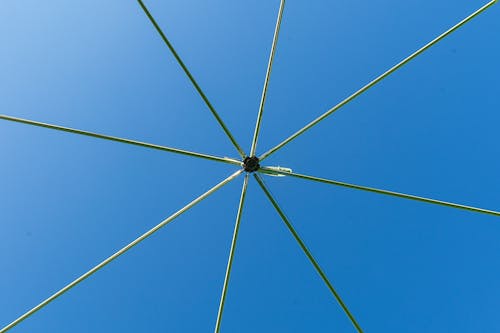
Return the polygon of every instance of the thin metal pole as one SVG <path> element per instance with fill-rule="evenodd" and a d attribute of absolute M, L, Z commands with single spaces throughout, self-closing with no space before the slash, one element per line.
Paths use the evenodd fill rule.
<path fill-rule="evenodd" d="M 267 94 L 268 85 L 272 69 L 273 62 L 281 24 L 285 4 L 285 0 L 281 0 L 277 19 L 274 33 L 272 45 L 269 57 L 267 69 L 260 104 L 256 123 L 250 154 L 250 156 L 255 156 L 255 153 L 261 125 L 262 115 Z"/>
<path fill-rule="evenodd" d="M 381 194 L 428 203 L 465 210 L 480 213 L 492 215 L 496 216 L 500 216 L 500 212 L 464 205 L 438 200 L 407 194 L 391 191 L 358 185 L 311 176 L 290 172 L 283 172 L 272 169 L 261 167 L 258 172 L 266 173 L 268 169 L 271 174 L 280 174 L 285 176 L 289 176 L 302 179 L 334 185 L 365 191 Z"/>
<path fill-rule="evenodd" d="M 306 131 L 320 122 L 350 102 L 394 72 L 402 67 L 432 46 L 443 39 L 494 4 L 497 0 L 492 0 L 443 33 L 425 45 L 403 60 L 370 82 L 335 106 L 296 132 L 280 143 L 263 154 L 258 158 L 262 161 L 302 134 Z"/>
<path fill-rule="evenodd" d="M 237 165 L 241 165 L 241 161 L 229 158 L 225 158 L 194 152 L 163 146 L 127 139 L 95 133 L 51 124 L 30 120 L 0 114 L 0 119 L 20 123 L 57 130 L 91 137 L 112 141 L 159 150 L 195 157 L 214 161 Z"/>
<path fill-rule="evenodd" d="M 241 195 L 236 218 L 232 240 L 229 255 L 224 282 L 218 312 L 214 333 L 219 333 L 220 329 L 227 291 L 228 286 L 234 257 L 239 230 L 241 217 L 243 209 L 248 183 L 248 172 L 244 179 Z"/>
<path fill-rule="evenodd" d="M 245 154 L 243 150 L 237 142 L 234 137 L 225 124 L 196 81 L 182 60 L 174 48 L 145 5 L 142 0 L 137 0 L 142 9 L 149 19 L 179 64 L 197 91 L 219 124 L 222 128 L 229 139 L 237 150 L 241 157 L 245 157 Z"/>
<path fill-rule="evenodd" d="M 18 318 L 0 330 L 0 333 L 4 333 L 20 323 L 44 307 L 57 298 L 62 295 L 93 274 L 114 260 L 151 235 L 200 202 L 228 183 L 233 180 L 243 172 L 239 170 L 230 176 L 210 189 L 206 192 L 179 210 L 145 233 L 103 261 L 64 287 Z"/>
<path fill-rule="evenodd" d="M 293 226 L 280 207 L 277 202 L 274 198 L 262 179 L 258 174 L 254 174 L 254 176 L 257 181 L 267 197 L 270 201 L 297 242 L 316 270 L 326 285 L 346 314 L 349 318 L 351 322 L 359 333 L 362 333 L 363 331 L 360 326 L 343 301 L 340 296 L 331 283 L 309 250 L 296 231 Z"/>

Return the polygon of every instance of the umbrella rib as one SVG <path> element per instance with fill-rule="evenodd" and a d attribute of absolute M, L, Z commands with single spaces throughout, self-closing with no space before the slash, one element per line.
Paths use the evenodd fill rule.
<path fill-rule="evenodd" d="M 228 285 L 229 283 L 232 266 L 239 230 L 241 217 L 242 213 L 247 190 L 248 184 L 248 172 L 245 176 L 244 180 L 240 199 L 234 229 L 230 250 L 227 265 L 223 287 L 221 296 L 220 301 L 216 323 L 214 332 L 217 333 L 220 331 L 220 326 L 222 321 L 222 317 L 224 308 Z"/>
<path fill-rule="evenodd" d="M 61 126 L 25 119 L 0 114 L 0 119 L 14 122 L 36 126 L 76 134 L 122 143 L 143 147 L 164 151 L 185 155 L 209 160 L 231 164 L 236 165 L 241 165 L 241 161 L 235 160 L 235 159 L 219 157 L 211 155 L 200 153 L 174 148 L 127 139 L 111 136 Z"/>
<path fill-rule="evenodd" d="M 250 154 L 250 156 L 255 156 L 255 155 L 260 129 L 264 107 L 265 102 L 267 94 L 268 85 L 272 69 L 273 62 L 276 50 L 281 23 L 285 4 L 285 0 L 281 0 L 277 19 L 274 33 L 272 45 L 269 57 L 267 69 L 260 103 L 258 114 L 255 127 Z"/>
<path fill-rule="evenodd" d="M 340 296 L 331 283 L 311 253 L 294 228 L 291 223 L 282 210 L 274 198 L 262 179 L 258 174 L 254 174 L 254 176 L 257 181 L 267 197 L 278 213 L 295 239 L 318 273 L 345 313 L 349 318 L 354 327 L 356 328 L 357 332 L 361 333 L 364 332 L 341 298 Z"/>
<path fill-rule="evenodd" d="M 162 30 L 145 5 L 142 0 L 137 0 L 142 9 L 149 19 L 159 34 L 162 39 L 169 49 L 193 85 L 196 90 L 199 94 L 227 136 L 230 140 L 233 145 L 237 150 L 241 157 L 245 157 L 245 153 L 219 115 L 188 69 Z"/>
<path fill-rule="evenodd" d="M 0 333 L 4 333 L 11 329 L 65 293 L 86 279 L 111 262 L 154 233 L 197 204 L 234 179 L 242 173 L 242 170 L 239 170 L 213 187 L 203 194 L 195 199 L 185 206 L 133 241 L 82 275 L 52 295 L 27 312 L 22 315 L 12 322 L 0 330 Z"/>
<path fill-rule="evenodd" d="M 449 35 L 480 14 L 494 4 L 498 0 L 492 0 L 440 35 L 388 70 L 370 82 L 348 97 L 296 132 L 277 145 L 266 152 L 259 157 L 261 161 L 277 151 L 326 118 L 342 107 L 349 103 L 387 77 L 408 63 L 435 44 Z"/>
<path fill-rule="evenodd" d="M 449 202 L 423 197 L 408 194 L 359 185 L 322 178 L 301 174 L 290 172 L 284 172 L 277 170 L 268 170 L 264 167 L 258 170 L 263 173 L 269 172 L 272 174 L 279 174 L 312 181 L 359 190 L 402 198 L 412 200 L 433 204 L 469 211 L 486 214 L 497 216 L 500 216 L 500 212 L 486 209 Z"/>

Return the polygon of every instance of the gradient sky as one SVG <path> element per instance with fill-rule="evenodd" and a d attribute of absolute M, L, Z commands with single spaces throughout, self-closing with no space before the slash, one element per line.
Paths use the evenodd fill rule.
<path fill-rule="evenodd" d="M 235 171 L 234 166 L 13 123 L 0 120 L 0 324 L 1 328 Z M 290 167 L 296 172 L 492 209 L 500 211 L 500 100 L 500 6 L 496 5 L 270 158 L 264 164 Z M 500 218 L 294 179 L 264 177 L 276 198 L 366 332 L 500 332 Z M 136 1 L 108 1 L 18 0 L 0 4 L 0 113 L 215 155 L 237 157 L 235 151 L 140 8 Z M 243 176 L 239 178 L 13 329 L 14 332 L 213 332 Z M 262 124 L 258 153 L 264 152 L 487 2 L 483 0 L 397 1 L 288 1 L 286 6 Z M 355 332 L 350 323 L 255 182 L 250 180 L 221 332 Z M 146 0 L 146 4 L 241 145 L 249 150 L 270 48 L 279 1 L 177 0 Z"/>

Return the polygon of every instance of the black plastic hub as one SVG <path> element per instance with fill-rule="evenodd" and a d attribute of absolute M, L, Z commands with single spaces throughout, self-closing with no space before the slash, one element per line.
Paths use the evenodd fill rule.
<path fill-rule="evenodd" d="M 251 157 L 248 157 L 248 156 L 244 158 L 243 163 L 243 167 L 246 172 L 253 172 L 257 171 L 260 167 L 259 163 L 259 159 L 255 156 Z"/>

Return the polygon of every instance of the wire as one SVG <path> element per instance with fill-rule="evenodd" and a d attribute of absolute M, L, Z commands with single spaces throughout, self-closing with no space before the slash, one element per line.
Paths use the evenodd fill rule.
<path fill-rule="evenodd" d="M 367 84 L 350 96 L 345 99 L 305 126 L 290 136 L 280 143 L 263 154 L 258 158 L 262 161 L 277 151 L 326 118 L 365 92 L 391 74 L 405 65 L 432 46 L 446 37 L 484 11 L 494 4 L 497 0 L 492 0 L 443 33 L 425 45 L 403 60 Z"/>
<path fill-rule="evenodd" d="M 449 202 L 433 199 L 402 193 L 380 189 L 358 185 L 311 176 L 290 172 L 284 172 L 272 169 L 269 171 L 273 174 L 280 174 L 285 176 L 289 176 L 302 179 L 334 185 L 365 191 L 397 197 L 407 199 L 429 203 L 459 209 L 492 215 L 496 216 L 500 216 L 500 212 L 469 206 Z M 265 167 L 258 170 L 265 174 L 267 171 Z"/>
<path fill-rule="evenodd" d="M 195 88 L 202 98 L 209 109 L 232 143 L 242 158 L 245 157 L 245 153 L 237 142 L 234 137 L 225 124 L 196 81 L 172 45 L 147 8 L 141 0 L 137 0 L 139 4 L 167 46 Z"/>
<path fill-rule="evenodd" d="M 255 153 L 260 130 L 261 123 L 264 106 L 267 94 L 268 85 L 271 73 L 277 43 L 285 4 L 285 0 L 281 0 L 278 15 L 274 33 L 272 45 L 269 58 L 268 65 L 261 98 L 257 119 L 250 153 L 250 156 L 255 156 Z"/>
<path fill-rule="evenodd" d="M 111 136 L 71 128 L 25 119 L 4 115 L 0 115 L 0 119 L 20 123 L 57 130 L 91 137 L 128 144 L 138 146 L 159 150 L 195 157 L 215 161 L 236 165 L 241 165 L 241 162 L 237 160 L 228 158 L 223 158 L 206 154 L 199 153 L 153 144 L 132 140 Z"/>
<path fill-rule="evenodd" d="M 258 174 L 254 174 L 254 176 L 257 181 L 267 197 L 276 210 L 299 245 L 314 267 L 326 285 L 346 314 L 349 318 L 351 322 L 359 333 L 362 333 L 363 331 L 360 326 L 343 301 L 340 296 L 331 283 L 315 259 L 290 222 L 264 183 L 262 179 Z"/>
<path fill-rule="evenodd" d="M 236 218 L 229 256 L 227 264 L 226 272 L 223 286 L 215 328 L 214 332 L 217 333 L 220 331 L 220 327 L 224 308 L 228 285 L 229 283 L 232 266 L 239 230 L 242 213 L 248 184 L 248 172 L 244 179 L 241 195 Z"/>
<path fill-rule="evenodd" d="M 210 189 L 170 216 L 148 231 L 106 259 L 76 279 L 49 297 L 27 312 L 22 315 L 12 322 L 0 330 L 0 333 L 4 333 L 20 323 L 47 305 L 51 302 L 65 293 L 92 275 L 129 250 L 163 227 L 188 210 L 240 175 L 243 170 L 239 170 Z"/>

